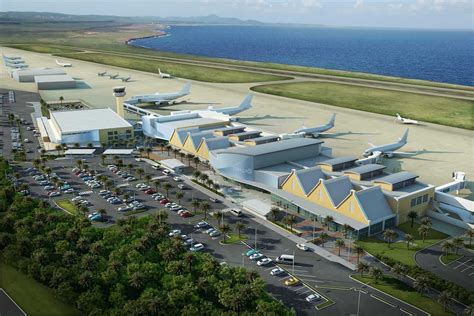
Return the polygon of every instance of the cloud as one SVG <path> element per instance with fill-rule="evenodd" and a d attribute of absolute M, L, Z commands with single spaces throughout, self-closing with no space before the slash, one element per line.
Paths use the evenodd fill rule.
<path fill-rule="evenodd" d="M 354 8 L 355 8 L 357 9 L 362 7 L 364 3 L 364 0 L 356 0 L 355 5 L 354 3 Z"/>

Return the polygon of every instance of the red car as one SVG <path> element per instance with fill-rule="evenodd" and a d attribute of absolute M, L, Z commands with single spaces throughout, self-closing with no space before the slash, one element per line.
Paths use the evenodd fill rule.
<path fill-rule="evenodd" d="M 183 212 L 178 216 L 184 217 L 182 218 L 187 218 L 193 216 L 190 212 L 186 211 L 184 212 Z"/>
<path fill-rule="evenodd" d="M 163 205 L 169 202 L 167 199 L 163 199 L 158 202 Z"/>
<path fill-rule="evenodd" d="M 149 189 L 145 190 L 147 191 L 144 191 L 145 194 L 149 194 L 150 195 L 158 192 L 156 191 L 158 190 L 156 190 L 152 188 Z"/>

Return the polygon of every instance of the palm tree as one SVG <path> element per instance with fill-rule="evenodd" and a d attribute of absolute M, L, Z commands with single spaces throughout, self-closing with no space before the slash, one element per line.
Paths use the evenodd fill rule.
<path fill-rule="evenodd" d="M 407 245 L 407 249 L 409 249 L 410 243 L 412 243 L 414 241 L 414 237 L 410 234 L 407 233 L 406 235 L 405 233 L 404 240 L 405 241 Z"/>
<path fill-rule="evenodd" d="M 195 216 L 196 212 L 196 209 L 199 207 L 200 203 L 198 200 L 193 199 L 191 202 L 191 204 L 193 207 L 193 213 Z"/>
<path fill-rule="evenodd" d="M 160 188 L 161 184 L 162 183 L 158 180 L 155 180 L 154 183 L 155 189 L 158 190 Z"/>
<path fill-rule="evenodd" d="M 351 226 L 347 224 L 343 224 L 343 225 L 342 229 L 343 227 L 344 236 L 347 237 L 347 233 L 352 230 L 352 227 Z"/>
<path fill-rule="evenodd" d="M 57 150 L 57 154 L 59 157 L 60 153 L 61 149 L 62 151 L 62 146 L 58 144 L 58 145 L 55 146 L 55 149 Z"/>
<path fill-rule="evenodd" d="M 238 221 L 235 226 L 235 227 L 238 232 L 238 236 L 240 240 L 241 237 L 241 231 L 245 229 L 246 227 L 246 226 L 243 222 L 239 221 Z"/>
<path fill-rule="evenodd" d="M 103 208 L 102 208 L 97 211 L 104 217 L 107 213 L 107 211 Z"/>
<path fill-rule="evenodd" d="M 271 215 L 271 216 L 273 219 L 273 221 L 276 221 L 279 213 L 280 211 L 281 210 L 277 207 L 271 207 L 270 211 Z"/>
<path fill-rule="evenodd" d="M 64 97 L 62 96 L 60 96 L 59 99 L 61 107 L 62 107 L 62 104 L 64 100 Z"/>
<path fill-rule="evenodd" d="M 179 150 L 177 149 L 173 149 L 174 158 L 176 159 L 179 152 Z"/>
<path fill-rule="evenodd" d="M 474 236 L 474 229 L 470 229 L 465 232 L 465 236 L 469 238 L 469 245 L 471 248 L 472 244 L 472 239 Z"/>
<path fill-rule="evenodd" d="M 334 220 L 335 219 L 331 216 L 327 216 L 325 222 L 326 225 L 328 229 L 329 232 L 330 230 L 330 226 L 331 224 Z"/>
<path fill-rule="evenodd" d="M 201 208 L 204 213 L 204 219 L 207 219 L 207 213 L 211 208 L 210 204 L 208 202 L 204 201 L 203 203 L 202 201 Z"/>
<path fill-rule="evenodd" d="M 421 275 L 415 279 L 413 283 L 414 287 L 419 293 L 423 295 L 425 291 L 429 288 L 427 278 Z"/>
<path fill-rule="evenodd" d="M 212 214 L 212 215 L 217 221 L 218 222 L 218 226 L 220 226 L 223 224 L 223 220 L 221 224 L 221 221 L 223 214 L 221 211 L 217 211 Z"/>
<path fill-rule="evenodd" d="M 425 239 L 428 234 L 430 229 L 429 227 L 425 225 L 421 225 L 418 229 L 418 233 L 421 237 L 422 235 L 423 244 L 425 241 Z"/>
<path fill-rule="evenodd" d="M 101 157 L 100 155 L 102 165 L 105 163 L 106 155 L 102 154 L 101 153 Z"/>
<path fill-rule="evenodd" d="M 464 247 L 464 242 L 463 238 L 459 237 L 455 237 L 457 238 L 453 238 L 452 241 L 453 247 L 454 245 L 456 256 L 458 253 L 458 251 L 459 249 Z"/>
<path fill-rule="evenodd" d="M 164 183 L 163 187 L 166 192 L 166 196 L 168 199 L 169 195 L 169 191 L 172 187 L 173 186 L 169 183 L 167 182 L 165 183 Z"/>
<path fill-rule="evenodd" d="M 364 253 L 364 248 L 357 244 L 355 244 L 353 250 L 354 248 L 354 251 L 357 255 L 357 262 L 358 264 L 360 260 L 360 256 Z"/>
<path fill-rule="evenodd" d="M 147 174 L 146 176 L 145 174 L 145 180 L 148 186 L 150 184 L 150 180 L 152 179 L 151 175 Z"/>
<path fill-rule="evenodd" d="M 432 224 L 431 220 L 430 218 L 426 216 L 427 217 L 425 217 L 420 221 L 422 225 L 425 225 L 430 227 Z"/>
<path fill-rule="evenodd" d="M 178 204 L 182 204 L 180 202 L 184 195 L 183 193 L 178 191 L 175 195 L 177 200 L 178 200 Z"/>
<path fill-rule="evenodd" d="M 194 254 L 190 252 L 187 252 L 185 256 L 185 260 L 188 266 L 188 271 L 191 272 L 192 272 L 192 265 L 194 258 Z"/>
<path fill-rule="evenodd" d="M 384 239 L 387 241 L 389 249 L 391 243 L 396 236 L 396 235 L 395 231 L 391 229 L 388 229 L 384 231 L 383 234 Z"/>
<path fill-rule="evenodd" d="M 191 166 L 191 162 L 194 157 L 192 154 L 187 154 L 186 157 L 188 161 L 188 165 L 189 167 Z"/>
<path fill-rule="evenodd" d="M 438 302 L 443 305 L 444 311 L 446 312 L 448 306 L 452 295 L 451 294 L 448 290 L 443 290 L 438 297 Z"/>
<path fill-rule="evenodd" d="M 150 152 L 151 154 L 153 150 L 151 149 L 153 148 L 147 147 L 145 150 L 147 154 L 147 157 L 149 160 L 150 156 Z"/>
<path fill-rule="evenodd" d="M 143 152 L 146 150 L 142 147 L 139 148 L 140 157 L 143 157 Z"/>
<path fill-rule="evenodd" d="M 197 181 L 198 181 L 201 175 L 201 172 L 198 170 L 197 170 L 193 172 L 193 178 Z"/>
<path fill-rule="evenodd" d="M 290 231 L 293 232 L 293 226 L 297 221 L 296 217 L 297 216 L 290 214 L 286 216 L 285 217 L 285 223 L 290 226 Z"/>
<path fill-rule="evenodd" d="M 137 289 L 140 289 L 144 284 L 144 280 L 143 276 L 141 272 L 134 272 L 130 278 L 129 282 L 131 286 Z"/>
<path fill-rule="evenodd" d="M 138 170 L 137 168 L 137 173 L 139 176 L 140 181 L 142 177 L 145 172 L 143 168 L 139 168 Z"/>
<path fill-rule="evenodd" d="M 363 276 L 363 274 L 369 270 L 369 266 L 366 262 L 362 261 L 357 264 L 357 271 L 361 273 L 361 276 Z"/>
<path fill-rule="evenodd" d="M 405 269 L 403 265 L 399 264 L 396 264 L 392 267 L 392 271 L 395 276 L 399 279 L 403 274 L 405 271 Z"/>
<path fill-rule="evenodd" d="M 340 256 L 341 250 L 345 245 L 345 243 L 343 239 L 337 239 L 335 243 L 335 245 L 338 249 L 338 256 Z"/>
<path fill-rule="evenodd" d="M 160 143 L 158 146 L 160 147 L 161 153 L 165 152 L 164 151 L 165 146 L 164 143 Z"/>
<path fill-rule="evenodd" d="M 199 178 L 200 178 L 201 182 L 203 183 L 210 178 L 209 177 L 207 174 L 206 174 L 201 174 Z"/>
<path fill-rule="evenodd" d="M 408 217 L 411 221 L 411 226 L 413 229 L 414 221 L 418 216 L 418 213 L 415 211 L 410 211 L 407 215 Z"/>
<path fill-rule="evenodd" d="M 323 232 L 322 232 L 319 237 L 320 238 L 322 247 L 324 248 L 324 245 L 327 240 L 328 240 L 329 236 L 327 233 Z"/>
<path fill-rule="evenodd" d="M 442 250 L 445 254 L 445 256 L 448 256 L 450 251 L 451 251 L 454 245 L 453 245 L 452 241 L 445 241 L 441 244 L 441 248 Z"/>
<path fill-rule="evenodd" d="M 220 185 L 217 183 L 213 183 L 213 187 L 215 191 L 219 191 L 220 189 Z"/>
<path fill-rule="evenodd" d="M 380 268 L 376 267 L 371 267 L 373 268 L 370 268 L 369 274 L 373 279 L 375 283 L 378 283 L 378 281 L 383 275 L 383 274 Z"/>
<path fill-rule="evenodd" d="M 223 236 L 223 241 L 225 244 L 226 240 L 226 237 L 227 233 L 231 230 L 228 224 L 222 224 L 220 227 L 221 232 L 222 230 Z"/>
<path fill-rule="evenodd" d="M 93 148 L 93 144 L 92 143 L 88 143 L 87 146 L 90 150 L 91 149 Z"/>
<path fill-rule="evenodd" d="M 195 163 L 195 167 L 197 170 L 198 166 L 198 163 L 199 165 L 200 159 L 198 157 L 194 157 L 193 160 L 193 162 Z"/>

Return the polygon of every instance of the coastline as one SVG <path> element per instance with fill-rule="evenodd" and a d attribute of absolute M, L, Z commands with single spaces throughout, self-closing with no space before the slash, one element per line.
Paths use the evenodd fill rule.
<path fill-rule="evenodd" d="M 133 45 L 133 42 L 137 40 L 145 39 L 158 38 L 169 36 L 170 36 L 170 34 L 166 32 L 161 30 L 154 31 L 158 34 L 156 34 L 147 36 L 137 37 L 133 37 L 126 40 L 125 39 L 125 44 L 135 47 L 138 47 L 145 48 L 149 49 L 150 48 L 138 45 Z M 170 27 L 166 26 L 167 29 Z"/>

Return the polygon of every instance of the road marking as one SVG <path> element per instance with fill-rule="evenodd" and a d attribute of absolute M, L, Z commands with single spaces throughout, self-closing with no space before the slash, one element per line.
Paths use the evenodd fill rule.
<path fill-rule="evenodd" d="M 468 265 L 466 264 L 472 260 L 473 259 L 470 259 L 464 262 L 460 262 L 460 264 L 453 269 L 456 269 L 464 265 Z"/>
<path fill-rule="evenodd" d="M 263 270 L 266 271 L 276 268 L 273 266 L 265 269 Z"/>
<path fill-rule="evenodd" d="M 412 316 L 413 314 L 409 312 L 402 308 L 400 308 L 400 311 L 408 315 Z"/>
<path fill-rule="evenodd" d="M 474 267 L 474 265 L 470 265 L 472 266 L 468 266 L 459 272 L 463 272 L 470 269 Z"/>
<path fill-rule="evenodd" d="M 279 279 L 279 281 L 282 281 L 291 277 L 292 276 L 286 276 L 284 277 Z"/>
<path fill-rule="evenodd" d="M 305 289 L 307 287 L 303 285 L 303 286 L 300 287 L 295 289 L 291 289 L 296 292 L 297 292 L 302 289 Z"/>
<path fill-rule="evenodd" d="M 377 300 L 390 306 L 394 308 L 395 307 L 397 306 L 393 304 L 386 301 L 382 298 L 376 295 L 372 294 L 370 294 L 371 297 Z"/>
<path fill-rule="evenodd" d="M 301 294 L 305 294 L 309 292 L 314 292 L 312 289 L 308 288 L 307 290 L 300 293 Z"/>
<path fill-rule="evenodd" d="M 308 278 L 320 278 L 318 277 L 313 275 L 307 274 L 297 274 L 297 273 L 294 275 Z"/>
<path fill-rule="evenodd" d="M 304 278 L 300 278 L 300 279 L 305 281 L 308 282 L 319 283 L 323 283 L 326 281 L 318 280 L 308 279 Z"/>

